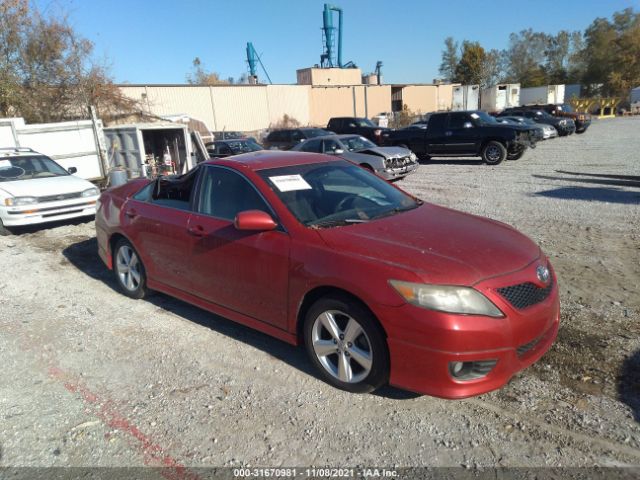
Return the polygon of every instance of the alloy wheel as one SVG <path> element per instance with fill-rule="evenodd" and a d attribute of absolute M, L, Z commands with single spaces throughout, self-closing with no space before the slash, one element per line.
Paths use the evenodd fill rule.
<path fill-rule="evenodd" d="M 488 147 L 486 154 L 489 159 L 494 162 L 499 160 L 500 158 L 501 153 L 499 148 L 493 145 Z"/>
<path fill-rule="evenodd" d="M 116 257 L 116 271 L 121 284 L 128 290 L 132 292 L 136 290 L 140 284 L 141 278 L 140 263 L 137 255 L 131 247 L 127 245 L 122 245 L 118 251 Z"/>
<path fill-rule="evenodd" d="M 371 371 L 373 362 L 373 351 L 371 341 L 360 324 L 354 318 L 343 312 L 336 310 L 329 310 L 320 314 L 313 323 L 311 340 L 314 352 L 322 367 L 333 377 L 343 382 L 354 384 L 359 382 L 366 378 Z"/>

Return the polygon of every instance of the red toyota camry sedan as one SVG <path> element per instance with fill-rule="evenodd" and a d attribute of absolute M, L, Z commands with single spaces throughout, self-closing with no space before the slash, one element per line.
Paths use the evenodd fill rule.
<path fill-rule="evenodd" d="M 559 328 L 559 297 L 555 275 L 547 258 L 530 239 L 505 224 L 423 202 L 365 170 L 346 161 L 319 154 L 262 151 L 203 163 L 183 176 L 140 179 L 104 192 L 99 201 L 96 221 L 99 255 L 114 273 L 122 293 L 138 300 L 150 290 L 160 291 L 293 344 L 303 344 L 320 376 L 333 386 L 353 392 L 368 392 L 388 383 L 412 391 L 447 398 L 464 398 L 500 388 L 517 372 L 539 359 L 551 346 Z"/>

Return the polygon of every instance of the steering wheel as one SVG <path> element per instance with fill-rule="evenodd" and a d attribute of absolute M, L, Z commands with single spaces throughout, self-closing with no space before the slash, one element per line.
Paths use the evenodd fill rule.
<path fill-rule="evenodd" d="M 352 207 L 358 197 L 359 196 L 355 194 L 351 194 L 344 197 L 336 206 L 336 212 L 340 212 L 341 211 L 346 210 Z"/>

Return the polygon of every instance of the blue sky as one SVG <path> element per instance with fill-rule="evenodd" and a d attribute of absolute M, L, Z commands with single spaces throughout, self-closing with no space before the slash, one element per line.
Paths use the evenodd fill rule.
<path fill-rule="evenodd" d="M 144 83 L 184 83 L 194 57 L 199 57 L 208 69 L 216 71 L 223 77 L 236 77 L 247 71 L 245 52 L 246 41 L 252 41 L 260 54 L 273 83 L 296 83 L 295 70 L 318 63 L 322 48 L 321 26 L 324 0 L 35 0 L 42 10 L 66 11 L 73 26 L 80 34 L 94 42 L 96 57 L 108 59 L 115 82 Z M 640 0 L 465 0 L 447 1 L 419 0 L 334 0 L 328 2 L 344 8 L 343 61 L 353 60 L 364 72 L 372 71 L 377 60 L 383 60 L 384 83 L 430 83 L 437 75 L 445 36 L 480 41 L 485 48 L 505 48 L 509 33 L 528 28 L 553 34 L 561 29 L 583 30 L 597 17 L 610 17 L 613 12 L 629 7 L 640 8 Z"/>

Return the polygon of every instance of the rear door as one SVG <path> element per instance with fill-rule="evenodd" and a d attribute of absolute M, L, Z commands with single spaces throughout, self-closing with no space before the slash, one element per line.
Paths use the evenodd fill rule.
<path fill-rule="evenodd" d="M 247 210 L 263 210 L 275 217 L 271 208 L 250 181 L 238 172 L 227 167 L 208 165 L 204 170 L 200 184 L 197 211 L 190 217 L 189 228 L 195 234 L 189 259 L 193 293 L 208 301 L 283 329 L 287 329 L 287 308 L 290 236 L 281 228 L 271 231 L 239 231 L 234 226 L 234 219 L 239 212 Z"/>
<path fill-rule="evenodd" d="M 425 141 L 427 148 L 426 154 L 447 154 L 446 143 L 448 138 L 445 134 L 445 130 L 448 114 L 434 114 L 429 119 L 428 127 L 425 134 Z"/>
<path fill-rule="evenodd" d="M 477 128 L 467 112 L 453 112 L 448 115 L 448 122 L 445 130 L 446 144 L 445 149 L 448 154 L 476 154 L 476 148 Z"/>
<path fill-rule="evenodd" d="M 121 212 L 121 225 L 126 236 L 130 239 L 142 258 L 149 278 L 170 287 L 185 291 L 191 288 L 188 255 L 192 239 L 188 231 L 189 220 L 192 213 L 194 187 L 201 168 L 197 168 L 185 175 L 180 184 L 167 189 L 157 188 L 156 182 L 125 202 Z"/>

